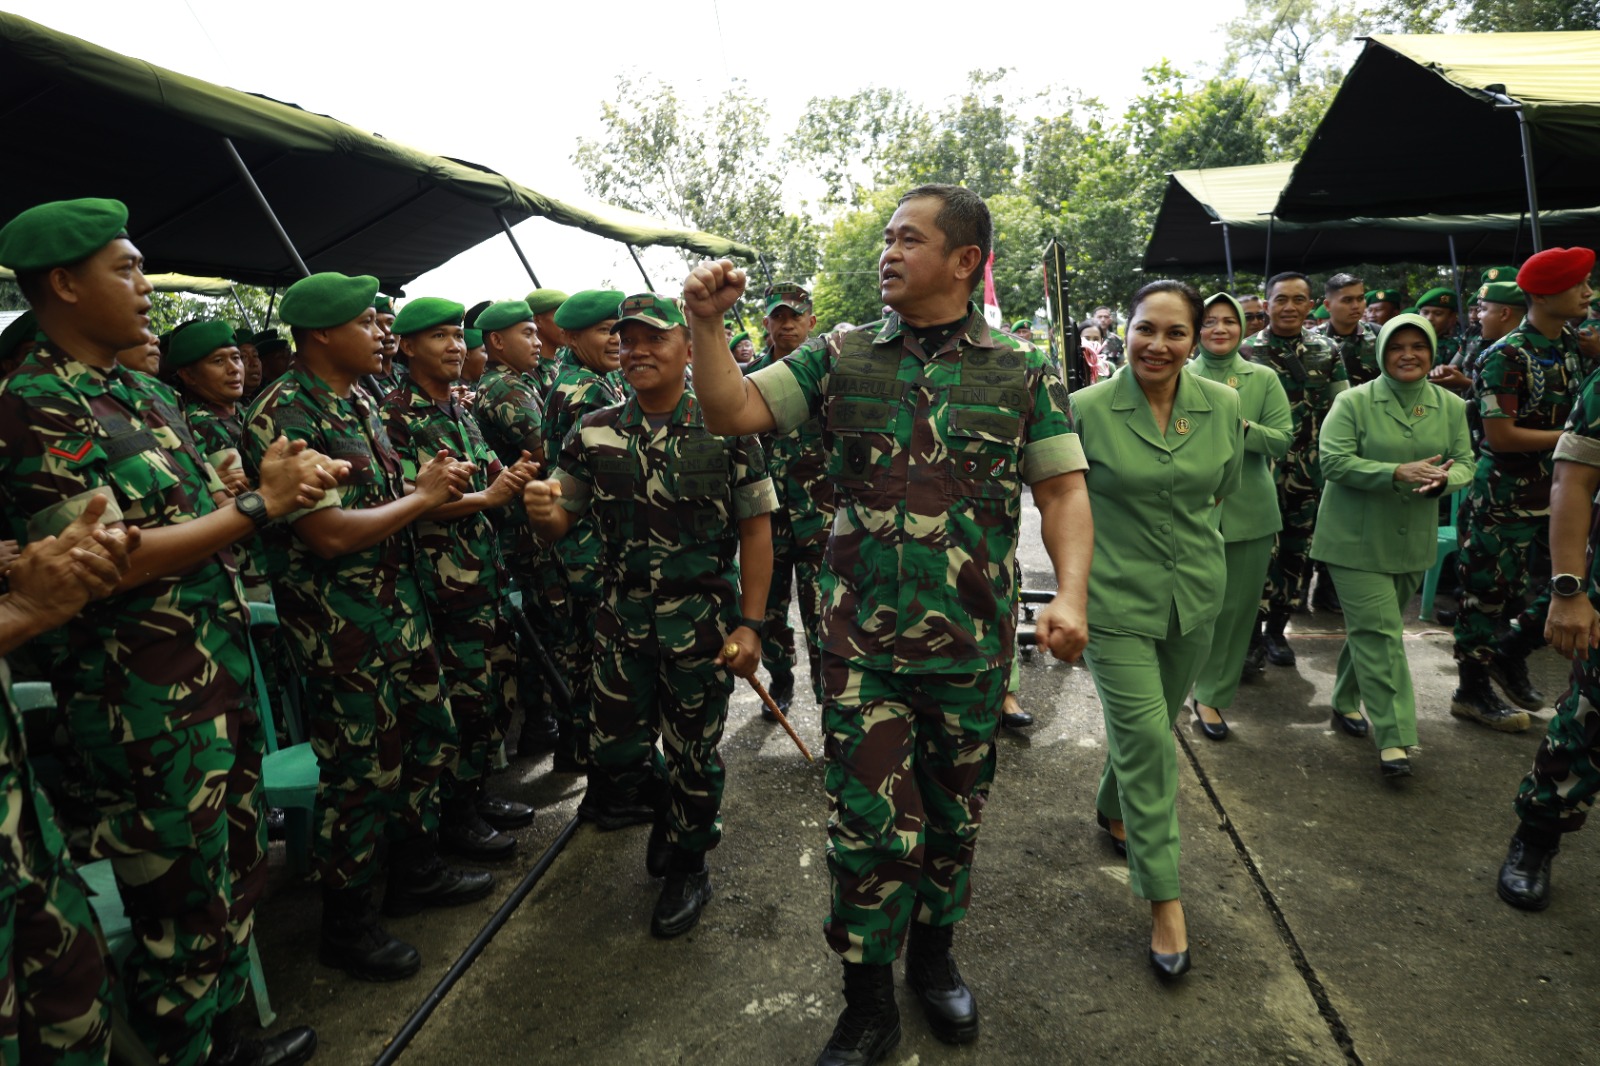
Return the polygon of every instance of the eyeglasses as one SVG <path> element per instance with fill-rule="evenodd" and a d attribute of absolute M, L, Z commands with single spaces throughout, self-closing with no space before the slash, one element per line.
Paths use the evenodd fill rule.
<path fill-rule="evenodd" d="M 1252 321 L 1265 321 L 1268 317 L 1267 313 L 1263 312 L 1245 312 L 1245 319 Z"/>

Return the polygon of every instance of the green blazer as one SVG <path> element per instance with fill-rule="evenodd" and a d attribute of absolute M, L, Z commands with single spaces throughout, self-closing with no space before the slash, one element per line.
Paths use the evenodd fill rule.
<path fill-rule="evenodd" d="M 1125 368 L 1109 379 L 1069 396 L 1074 425 L 1090 467 L 1085 475 L 1094 519 L 1094 555 L 1089 583 L 1088 623 L 1094 628 L 1160 638 L 1166 637 L 1174 604 L 1184 633 L 1213 620 L 1219 613 L 1225 579 L 1224 541 L 1216 522 L 1215 501 L 1239 490 L 1244 445 L 1238 392 L 1190 373 L 1180 374 L 1172 414 L 1165 434 L 1160 433 L 1134 372 Z"/>
<path fill-rule="evenodd" d="M 1293 425 L 1288 398 L 1278 374 L 1268 367 L 1249 362 L 1236 353 L 1226 361 L 1210 360 L 1201 354 L 1186 367 L 1189 372 L 1235 389 L 1239 396 L 1241 418 L 1249 423 L 1243 437 L 1244 451 L 1240 488 L 1217 508 L 1224 540 L 1231 543 L 1258 539 L 1277 533 L 1282 527 L 1274 469 L 1275 461 L 1287 454 L 1292 439 Z"/>
<path fill-rule="evenodd" d="M 1386 378 L 1381 377 L 1338 395 L 1323 424 L 1320 437 L 1321 468 L 1326 482 L 1318 512 L 1311 557 L 1343 567 L 1392 574 L 1423 572 L 1436 562 L 1439 501 L 1413 492 L 1415 484 L 1397 484 L 1392 477 L 1398 465 L 1438 454 L 1455 461 L 1448 474 L 1446 492 L 1457 492 L 1471 482 L 1475 467 L 1463 400 L 1430 382 L 1421 394 L 1419 417 L 1401 403 Z"/>

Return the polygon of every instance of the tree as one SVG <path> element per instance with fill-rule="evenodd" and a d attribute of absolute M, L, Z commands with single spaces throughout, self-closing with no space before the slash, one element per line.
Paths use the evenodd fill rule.
<path fill-rule="evenodd" d="M 881 318 L 882 300 L 879 292 L 877 262 L 883 245 L 883 229 L 904 189 L 892 188 L 863 192 L 864 205 L 841 215 L 823 240 L 821 262 L 813 292 L 814 308 L 818 318 L 818 329 L 826 331 L 842 321 L 858 325 Z"/>
<path fill-rule="evenodd" d="M 1014 190 L 1019 156 L 1011 142 L 1019 129 L 1016 117 L 997 88 L 1009 71 L 1004 68 L 992 71 L 975 70 L 968 73 L 969 91 L 939 113 L 928 130 L 920 130 L 889 157 L 889 177 L 906 186 L 930 183 L 961 184 L 984 198 Z"/>
<path fill-rule="evenodd" d="M 1366 15 L 1351 2 L 1325 4 L 1310 0 L 1247 0 L 1245 15 L 1224 25 L 1228 36 L 1227 57 L 1218 70 L 1223 77 L 1243 77 L 1252 82 L 1264 81 L 1284 100 L 1291 99 L 1304 84 L 1339 82 L 1346 64 L 1344 54 L 1355 37 L 1368 30 Z"/>
<path fill-rule="evenodd" d="M 186 322 L 198 319 L 216 319 L 228 321 L 243 328 L 246 322 L 234 297 L 211 298 L 183 292 L 156 292 L 151 294 L 150 329 L 159 336 Z M 271 321 L 268 322 L 269 291 L 261 287 L 239 284 L 233 289 L 249 314 L 248 328 L 258 332 L 266 328 L 280 328 L 281 324 L 276 315 L 276 302 L 272 304 Z"/>
<path fill-rule="evenodd" d="M 902 90 L 868 88 L 848 97 L 811 97 L 785 152 L 789 164 L 804 169 L 823 183 L 822 206 L 832 210 L 864 207 L 871 190 L 885 178 L 897 156 L 932 136 L 932 120 L 924 108 L 908 99 Z"/>
<path fill-rule="evenodd" d="M 1387 32 L 1415 33 L 1464 32 L 1518 32 L 1600 30 L 1600 0 L 1467 0 L 1463 3 L 1451 3 L 1446 0 L 1384 0 L 1368 13 L 1375 26 Z"/>
<path fill-rule="evenodd" d="M 687 109 L 672 86 L 649 80 L 636 83 L 619 75 L 616 103 L 602 103 L 603 136 L 596 140 L 580 139 L 573 160 L 582 172 L 587 192 L 600 198 L 683 225 L 744 241 L 763 251 L 774 274 L 803 282 L 815 274 L 818 251 L 816 229 L 809 219 L 784 213 L 782 177 L 770 148 L 766 102 L 745 93 L 740 82 L 696 114 Z M 696 256 L 683 252 L 686 263 Z"/>

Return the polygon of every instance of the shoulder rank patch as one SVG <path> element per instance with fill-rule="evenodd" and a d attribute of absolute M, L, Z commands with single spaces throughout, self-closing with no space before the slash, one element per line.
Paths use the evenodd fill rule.
<path fill-rule="evenodd" d="M 72 463 L 81 462 L 93 448 L 92 440 L 85 439 L 79 448 L 73 450 L 53 445 L 47 446 L 48 453 Z"/>

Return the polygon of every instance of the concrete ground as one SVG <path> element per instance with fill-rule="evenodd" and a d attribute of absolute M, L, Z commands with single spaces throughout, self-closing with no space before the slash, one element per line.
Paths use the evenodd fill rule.
<path fill-rule="evenodd" d="M 1331 729 L 1329 697 L 1341 637 L 1338 616 L 1297 616 L 1290 634 L 1300 662 L 1243 688 L 1228 716 L 1234 735 L 1212 743 L 1186 722 L 1179 725 L 1184 898 L 1195 968 L 1177 987 L 1158 985 L 1145 962 L 1149 909 L 1128 892 L 1126 871 L 1094 824 L 1092 800 L 1106 741 L 1088 672 L 1036 654 L 1023 658 L 1022 700 L 1039 720 L 1026 734 L 1005 733 L 974 875 L 974 911 L 957 932 L 956 955 L 981 1004 L 982 1037 L 963 1049 L 938 1044 L 902 987 L 903 1040 L 889 1063 L 1394 1063 L 1600 1063 L 1595 997 L 1600 977 L 1577 948 L 1600 938 L 1600 916 L 1586 891 L 1600 874 L 1600 844 L 1578 835 L 1556 861 L 1554 904 L 1544 914 L 1519 913 L 1496 899 L 1493 881 L 1514 823 L 1509 804 L 1542 734 L 1500 735 L 1447 715 L 1454 674 L 1448 631 L 1410 619 L 1407 635 L 1419 704 L 1421 743 L 1410 780 L 1381 780 L 1374 746 Z M 673 942 L 653 941 L 647 929 L 658 886 L 642 869 L 646 826 L 604 835 L 585 825 L 408 1047 L 403 1062 L 810 1064 L 842 1008 L 840 969 L 820 936 L 828 895 L 822 764 L 808 765 L 781 730 L 760 720 L 755 697 L 741 684 L 732 705 L 723 749 L 728 768 L 724 843 L 710 856 L 716 893 L 697 929 Z M 395 985 L 365 985 L 316 964 L 317 891 L 278 872 L 257 928 L 279 1023 L 317 1025 L 323 1063 L 371 1062 L 574 813 L 582 779 L 551 775 L 548 757 L 514 765 L 496 787 L 542 808 L 490 901 L 391 923 L 424 952 L 423 974 Z M 1544 651 L 1534 661 L 1534 678 L 1553 702 L 1565 684 L 1565 662 Z M 820 753 L 819 719 L 802 674 L 795 726 Z M 1024 540 L 1025 585 L 1051 587 L 1035 528 Z"/>

